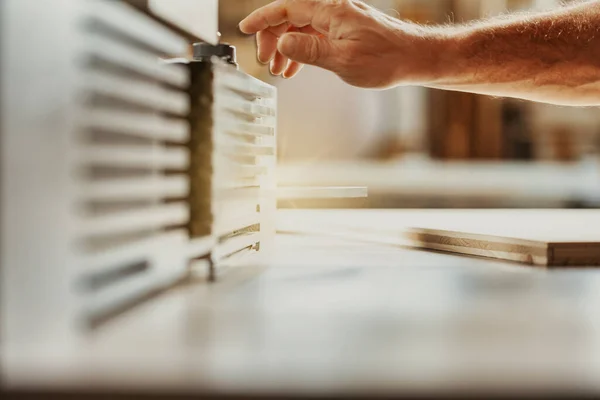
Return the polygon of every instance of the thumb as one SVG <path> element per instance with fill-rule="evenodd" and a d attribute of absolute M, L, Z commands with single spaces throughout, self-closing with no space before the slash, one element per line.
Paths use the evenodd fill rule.
<path fill-rule="evenodd" d="M 278 49 L 280 53 L 294 61 L 305 64 L 313 65 L 328 69 L 332 69 L 333 54 L 334 48 L 333 44 L 329 39 L 321 36 L 294 32 L 284 34 L 280 39 L 278 43 Z"/>

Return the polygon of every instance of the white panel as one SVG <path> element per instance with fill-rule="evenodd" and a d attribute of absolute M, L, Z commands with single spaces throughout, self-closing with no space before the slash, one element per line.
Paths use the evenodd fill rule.
<path fill-rule="evenodd" d="M 147 199 L 183 197 L 187 195 L 189 187 L 188 179 L 185 175 L 177 176 L 161 176 L 156 175 L 146 178 L 132 178 L 114 179 L 82 183 L 77 189 L 79 193 L 78 198 L 85 200 L 105 201 L 110 200 L 116 200 L 120 201 L 129 200 L 140 200 Z"/>
<path fill-rule="evenodd" d="M 214 232 L 217 236 L 221 236 L 229 234 L 234 231 L 237 230 L 261 223 L 261 214 L 254 212 L 246 215 L 240 216 L 224 216 L 215 220 Z"/>
<path fill-rule="evenodd" d="M 230 155 L 266 156 L 269 155 L 273 157 L 275 150 L 272 146 L 257 145 L 242 143 L 232 138 L 221 135 L 221 136 L 216 143 L 219 148 L 215 151 L 219 154 Z"/>
<path fill-rule="evenodd" d="M 81 114 L 80 120 L 82 125 L 86 128 L 98 129 L 121 133 L 144 138 L 166 140 L 178 142 L 186 142 L 189 138 L 189 126 L 188 122 L 182 119 L 177 119 L 167 118 L 154 113 L 149 112 L 145 113 L 122 110 L 110 110 L 95 108 Z"/>
<path fill-rule="evenodd" d="M 216 44 L 218 41 L 218 0 L 149 0 L 149 7 L 153 13 L 169 21 L 187 31 L 210 43 Z"/>
<path fill-rule="evenodd" d="M 185 274 L 188 262 L 183 253 L 184 241 L 175 239 L 167 241 L 154 248 L 146 249 L 149 270 L 118 281 L 95 293 L 87 295 L 83 302 L 82 312 L 84 317 L 95 316 L 99 314 L 110 313 L 114 308 L 129 303 L 139 297 L 172 284 L 181 279 Z"/>
<path fill-rule="evenodd" d="M 258 232 L 256 233 L 249 233 L 240 235 L 227 240 L 220 244 L 216 246 L 213 252 L 212 256 L 214 260 L 218 260 L 241 250 L 242 249 L 252 246 L 261 241 L 261 236 Z"/>
<path fill-rule="evenodd" d="M 185 255 L 190 259 L 192 259 L 209 255 L 215 244 L 215 239 L 209 235 L 205 237 L 191 239 L 186 247 L 186 251 Z"/>
<path fill-rule="evenodd" d="M 217 215 L 216 220 L 222 219 L 225 220 L 229 220 L 250 215 L 255 215 L 257 212 L 257 207 L 259 202 L 259 198 L 254 200 L 231 200 L 218 202 L 214 207 Z"/>
<path fill-rule="evenodd" d="M 263 135 L 266 136 L 272 136 L 276 133 L 274 127 L 262 124 L 246 123 L 235 120 L 226 115 L 217 115 L 215 121 L 217 129 L 224 131 L 242 135 L 253 136 Z"/>
<path fill-rule="evenodd" d="M 189 76 L 184 68 L 176 65 L 172 65 L 161 61 L 157 55 L 141 49 L 130 46 L 124 44 L 96 34 L 87 36 L 84 42 L 87 49 L 89 49 L 90 53 L 106 62 L 110 62 L 130 69 L 153 78 L 181 87 L 185 87 L 189 82 Z"/>
<path fill-rule="evenodd" d="M 166 89 L 157 84 L 132 80 L 126 77 L 121 77 L 98 71 L 87 71 L 83 79 L 84 88 L 94 93 L 105 95 L 131 102 L 135 104 L 152 108 L 158 110 L 171 112 L 179 115 L 183 115 L 189 111 L 189 100 L 185 93 Z"/>
<path fill-rule="evenodd" d="M 244 178 L 251 178 L 264 173 L 268 172 L 268 168 L 264 166 L 248 165 L 243 165 L 232 163 L 227 160 L 220 158 L 216 158 L 214 164 L 214 168 L 215 174 L 220 175 L 224 175 L 225 177 Z"/>
<path fill-rule="evenodd" d="M 1 238 L 0 261 L 2 266 L 0 312 L 3 344 L 52 344 L 56 349 L 72 339 L 73 327 L 70 319 L 74 305 L 69 280 L 73 264 L 69 239 L 72 227 L 72 203 L 70 199 L 73 182 L 69 173 L 70 138 L 73 132 L 73 91 L 77 74 L 73 51 L 77 48 L 75 18 L 83 2 L 60 0 L 50 2 L 34 0 L 2 0 L 0 47 L 2 54 L 0 58 L 1 152 Z"/>
<path fill-rule="evenodd" d="M 93 218 L 89 218 L 81 222 L 77 228 L 78 232 L 81 236 L 112 235 L 123 233 L 156 228 L 160 228 L 167 225 L 175 225 L 185 223 L 189 217 L 188 207 L 183 204 L 171 204 L 169 205 L 161 205 L 153 207 L 139 208 L 134 210 L 122 212 L 117 212 Z"/>
<path fill-rule="evenodd" d="M 165 226 L 184 226 L 190 218 L 187 203 L 163 204 L 164 196 L 185 197 L 190 182 L 183 176 L 129 178 L 87 182 L 81 167 L 91 166 L 186 169 L 189 163 L 189 151 L 184 148 L 166 148 L 158 140 L 187 141 L 190 128 L 184 119 L 177 121 L 148 112 L 123 110 L 117 103 L 107 105 L 89 101 L 90 90 L 158 109 L 186 115 L 190 107 L 187 94 L 165 85 L 185 87 L 189 81 L 188 70 L 162 64 L 158 54 L 186 53 L 187 42 L 144 14 L 116 1 L 84 0 L 0 0 L 2 34 L 0 38 L 0 130 L 0 195 L 1 229 L 0 324 L 3 349 L 19 345 L 54 350 L 61 354 L 62 345 L 76 345 L 82 334 L 77 316 L 85 304 L 94 309 L 110 307 L 184 275 L 187 264 L 187 232 L 163 233 Z M 86 266 L 96 272 L 139 260 L 148 262 L 149 270 L 130 280 L 107 286 L 101 296 L 92 299 L 74 290 Z M 97 145 L 85 140 L 89 128 L 153 139 L 153 145 Z M 108 201 L 132 209 L 90 216 L 80 207 L 82 200 Z M 82 257 L 87 236 L 97 235 L 113 244 L 112 248 Z M 104 68 L 105 63 L 89 63 L 91 54 L 125 69 Z M 146 79 L 129 79 L 137 73 Z"/>
<path fill-rule="evenodd" d="M 272 87 L 264 85 L 265 84 L 250 76 L 244 76 L 239 74 L 235 74 L 225 71 L 225 73 L 219 74 L 215 77 L 215 83 L 218 89 L 222 88 L 239 92 L 246 96 L 272 98 L 275 94 L 275 89 Z"/>
<path fill-rule="evenodd" d="M 134 243 L 130 243 L 87 256 L 83 256 L 79 263 L 81 273 L 86 275 L 90 274 L 99 273 L 108 269 L 114 268 L 120 265 L 133 263 L 144 260 L 148 258 L 148 250 L 177 242 L 184 242 L 187 238 L 187 233 L 184 231 L 174 231 L 142 239 Z"/>
<path fill-rule="evenodd" d="M 224 109 L 238 113 L 244 114 L 254 118 L 275 116 L 275 109 L 271 107 L 237 98 L 233 96 L 223 95 L 219 95 L 215 100 L 215 107 Z"/>
<path fill-rule="evenodd" d="M 182 169 L 187 167 L 189 160 L 189 154 L 185 149 L 173 148 L 164 148 L 145 146 L 113 146 L 106 145 L 102 146 L 89 146 L 78 151 L 77 158 L 81 165 L 96 165 L 117 167 L 146 168 L 165 168 Z"/>
<path fill-rule="evenodd" d="M 86 5 L 86 9 L 89 18 L 99 21 L 113 29 L 141 42 L 149 44 L 166 55 L 185 55 L 187 50 L 187 42 L 180 37 L 157 22 L 143 15 L 127 5 L 121 3 L 116 1 L 90 1 Z M 167 0 L 169 4 L 178 0 Z M 190 1 L 197 3 L 197 0 Z"/>

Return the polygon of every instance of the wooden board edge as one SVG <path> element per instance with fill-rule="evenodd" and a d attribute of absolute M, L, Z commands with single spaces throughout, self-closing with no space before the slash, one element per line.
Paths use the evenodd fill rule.
<path fill-rule="evenodd" d="M 533 248 L 537 248 L 546 250 L 554 243 L 521 238 L 514 238 L 506 236 L 499 236 L 487 234 L 483 234 L 471 233 L 463 231 L 456 231 L 440 229 L 436 229 L 416 227 L 408 227 L 403 229 L 406 232 L 418 232 L 445 236 L 457 239 L 482 240 L 497 243 L 526 246 Z"/>
<path fill-rule="evenodd" d="M 456 253 L 510 261 L 537 266 L 548 266 L 551 260 L 549 247 L 547 243 L 483 235 L 478 235 L 459 232 L 416 228 L 410 228 L 405 231 L 404 236 L 412 247 Z"/>
<path fill-rule="evenodd" d="M 600 243 L 576 243 L 566 246 L 564 242 L 557 244 L 551 244 L 549 251 L 549 266 L 554 267 L 589 267 L 600 266 Z"/>

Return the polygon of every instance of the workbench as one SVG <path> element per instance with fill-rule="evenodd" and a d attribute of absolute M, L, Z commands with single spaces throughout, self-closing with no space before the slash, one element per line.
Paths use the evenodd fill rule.
<path fill-rule="evenodd" d="M 10 374 L 5 374 L 7 384 L 15 391 L 24 385 L 34 392 L 67 391 L 180 395 L 202 394 L 240 396 L 350 396 L 365 397 L 414 394 L 446 395 L 460 393 L 510 393 L 530 391 L 549 393 L 600 393 L 600 271 L 591 269 L 548 270 L 504 262 L 432 252 L 316 234 L 278 234 L 274 254 L 266 258 L 237 259 L 214 285 L 197 277 L 109 321 L 92 331 L 75 354 L 37 354 L 31 348 L 28 355 L 36 360 L 34 369 L 25 356 L 9 357 Z M 279 223 L 299 218 L 312 219 L 318 212 L 293 210 L 278 212 Z M 351 210 L 337 213 L 340 223 L 365 211 Z M 37 387 L 30 387 L 32 377 Z"/>

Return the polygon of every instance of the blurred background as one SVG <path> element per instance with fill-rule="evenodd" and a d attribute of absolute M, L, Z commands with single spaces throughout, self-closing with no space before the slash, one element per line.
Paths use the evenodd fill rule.
<path fill-rule="evenodd" d="M 402 87 L 385 91 L 371 91 L 350 87 L 331 73 L 308 66 L 295 79 L 287 80 L 270 76 L 267 68 L 256 61 L 254 38 L 242 35 L 237 28 L 239 21 L 269 0 L 221 0 L 219 13 L 221 40 L 237 45 L 240 69 L 279 87 L 279 154 L 278 183 L 282 186 L 369 186 L 368 202 L 344 204 L 313 204 L 317 206 L 392 208 L 462 208 L 514 207 L 525 208 L 578 208 L 597 207 L 600 203 L 600 115 L 595 108 L 558 107 L 521 101 L 415 87 Z M 558 7 L 565 2 L 550 0 L 370 0 L 370 4 L 391 15 L 424 24 L 459 23 L 512 11 Z"/>

